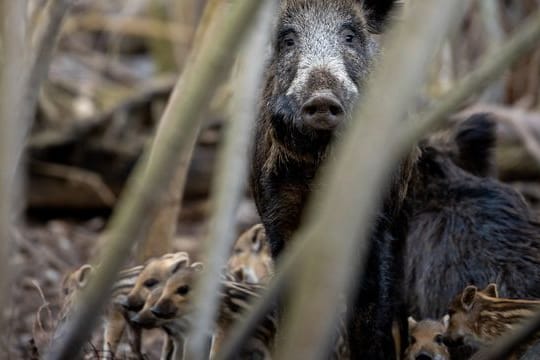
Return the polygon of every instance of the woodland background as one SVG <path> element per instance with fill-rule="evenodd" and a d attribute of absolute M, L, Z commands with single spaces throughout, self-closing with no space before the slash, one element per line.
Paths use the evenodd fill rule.
<path fill-rule="evenodd" d="M 29 358 L 32 338 L 39 348 L 46 344 L 60 306 L 60 285 L 63 275 L 86 262 L 100 251 L 99 235 L 145 145 L 149 143 L 170 94 L 194 44 L 195 30 L 201 18 L 205 4 L 203 0 L 80 0 L 75 2 L 64 22 L 48 75 L 39 94 L 37 114 L 25 147 L 24 171 L 26 178 L 23 188 L 25 196 L 18 204 L 26 219 L 11 231 L 14 240 L 9 263 L 11 271 L 10 296 L 2 314 L 6 323 L 0 337 L 0 353 L 7 359 Z M 493 111 L 498 121 L 497 169 L 499 178 L 517 188 L 540 214 L 540 43 L 534 51 L 525 56 L 482 95 L 470 99 L 455 119 L 470 111 Z M 442 95 L 460 78 L 475 67 L 483 55 L 503 42 L 531 14 L 540 9 L 540 0 L 469 0 L 466 15 L 442 49 L 430 71 L 430 80 L 423 93 L 424 102 Z M 186 250 L 197 256 L 201 241 L 208 229 L 211 183 L 216 166 L 217 150 L 223 137 L 223 126 L 227 119 L 227 107 L 232 95 L 233 79 L 221 86 L 207 110 L 189 169 L 173 241 L 153 249 Z M 238 232 L 259 221 L 247 187 L 235 218 Z M 45 4 L 44 0 L 29 0 L 29 21 L 39 21 L 39 13 Z M 179 194 L 169 194 L 170 207 L 179 202 Z M 139 258 L 150 256 L 149 250 L 139 249 Z M 157 345 L 155 336 L 145 340 Z"/>

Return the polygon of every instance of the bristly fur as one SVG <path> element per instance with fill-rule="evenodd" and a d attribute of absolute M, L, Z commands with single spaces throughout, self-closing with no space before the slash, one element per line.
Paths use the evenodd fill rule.
<path fill-rule="evenodd" d="M 376 39 L 372 36 L 373 30 L 382 30 L 395 1 L 391 0 L 374 1 L 368 0 L 282 0 L 281 11 L 273 44 L 274 53 L 268 65 L 259 118 L 257 122 L 251 185 L 257 207 L 268 236 L 273 257 L 278 257 L 299 225 L 305 203 L 315 185 L 313 181 L 321 164 L 327 158 L 329 147 L 340 130 L 322 130 L 311 127 L 301 116 L 303 104 L 321 92 L 330 93 L 343 108 L 345 121 L 350 120 L 355 103 L 362 95 L 365 83 L 378 52 Z M 415 151 L 400 164 L 387 184 L 385 200 L 377 219 L 372 228 L 371 247 L 365 278 L 353 295 L 348 311 L 351 319 L 348 324 L 350 350 L 352 359 L 387 360 L 395 357 L 392 341 L 392 321 L 400 304 L 401 289 L 397 289 L 402 271 L 402 253 L 407 221 L 402 207 L 414 164 Z M 406 318 L 402 315 L 402 324 L 406 325 Z"/>
<path fill-rule="evenodd" d="M 481 177 L 464 170 L 462 166 L 481 175 L 489 174 L 488 168 L 492 162 L 491 148 L 495 138 L 493 124 L 487 116 L 479 114 L 462 123 L 454 133 L 454 146 L 458 151 L 447 152 L 432 144 L 424 143 L 418 164 L 415 185 L 410 197 L 412 213 L 407 240 L 406 263 L 406 287 L 410 313 L 417 318 L 439 317 L 445 314 L 448 300 L 468 284 L 481 285 L 491 282 L 498 282 L 502 296 L 525 298 L 540 298 L 540 224 L 519 193 L 512 188 L 490 177 Z"/>

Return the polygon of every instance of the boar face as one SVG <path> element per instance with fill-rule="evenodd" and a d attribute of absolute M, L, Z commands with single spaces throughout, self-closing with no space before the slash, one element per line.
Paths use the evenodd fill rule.
<path fill-rule="evenodd" d="M 283 0 L 274 45 L 274 52 L 269 71 L 270 77 L 266 91 L 267 103 L 263 106 L 269 106 L 272 113 L 272 122 L 278 138 L 290 144 L 307 146 L 329 141 L 333 131 L 349 117 L 356 101 L 362 92 L 363 84 L 367 78 L 373 59 L 377 52 L 377 46 L 372 34 L 373 30 L 392 6 L 393 1 L 328 0 Z"/>

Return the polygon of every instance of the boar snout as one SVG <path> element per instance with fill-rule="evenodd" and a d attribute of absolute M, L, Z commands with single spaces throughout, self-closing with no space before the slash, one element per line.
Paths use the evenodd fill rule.
<path fill-rule="evenodd" d="M 332 94 L 327 92 L 321 92 L 312 97 L 304 103 L 301 110 L 302 114 L 302 118 L 305 124 L 317 130 L 332 130 L 338 126 L 342 122 L 344 115 L 344 109 L 338 98 Z"/>
<path fill-rule="evenodd" d="M 415 360 L 431 360 L 434 358 L 429 354 L 424 352 L 419 354 L 415 357 Z"/>

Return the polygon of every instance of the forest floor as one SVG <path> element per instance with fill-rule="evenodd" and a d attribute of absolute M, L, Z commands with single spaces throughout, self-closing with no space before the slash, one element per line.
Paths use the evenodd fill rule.
<path fill-rule="evenodd" d="M 0 337 L 0 351 L 3 359 L 30 359 L 36 347 L 41 354 L 47 347 L 57 323 L 57 318 L 62 306 L 62 298 L 61 287 L 64 276 L 90 260 L 99 250 L 99 236 L 106 223 L 105 217 L 99 216 L 86 219 L 71 219 L 65 218 L 43 219 L 42 214 L 39 219 L 35 217 L 13 231 L 15 248 L 9 262 L 13 276 L 11 280 L 9 304 L 4 315 L 7 320 L 6 328 Z M 198 242 L 204 237 L 207 224 L 207 218 L 204 213 L 207 206 L 203 202 L 188 204 L 180 219 L 177 235 L 173 247 L 175 251 L 188 251 L 193 258 L 197 258 Z M 159 358 L 163 334 L 157 330 L 145 333 L 143 349 L 149 359 Z M 253 204 L 246 199 L 239 211 L 239 232 L 258 221 Z M 96 330 L 92 339 L 85 348 L 86 359 L 100 358 L 101 342 L 101 330 Z M 129 347 L 123 343 L 116 358 L 123 359 L 130 359 Z"/>

